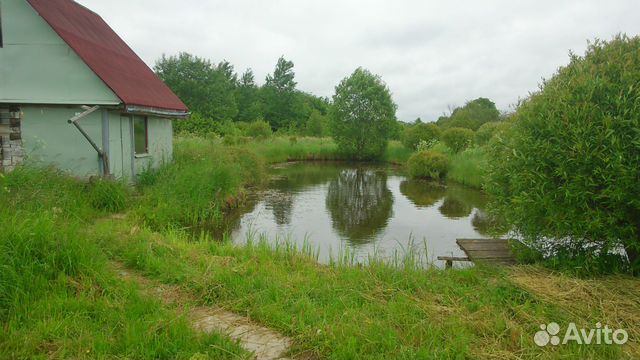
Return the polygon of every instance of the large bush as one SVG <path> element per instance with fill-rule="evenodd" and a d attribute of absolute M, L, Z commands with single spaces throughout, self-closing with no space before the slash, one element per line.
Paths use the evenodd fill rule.
<path fill-rule="evenodd" d="M 476 144 L 482 146 L 486 144 L 496 135 L 500 134 L 510 126 L 511 122 L 488 122 L 479 127 L 475 134 L 475 138 Z"/>
<path fill-rule="evenodd" d="M 491 148 L 488 189 L 495 199 L 496 207 L 531 244 L 550 245 L 563 251 L 570 247 L 577 254 L 586 251 L 595 256 L 605 256 L 611 250 L 623 245 L 637 272 L 640 244 L 640 37 L 618 36 L 609 42 L 597 41 L 589 46 L 584 56 L 571 55 L 570 65 L 563 67 L 549 80 L 542 83 L 540 91 L 533 94 L 518 107 L 512 128 Z"/>
<path fill-rule="evenodd" d="M 412 155 L 407 162 L 408 172 L 412 178 L 422 178 L 439 179 L 444 178 L 447 172 L 449 162 L 447 156 L 441 153 L 430 151 L 421 151 Z"/>
<path fill-rule="evenodd" d="M 348 77 L 342 80 L 336 88 L 330 113 L 331 131 L 340 151 L 349 157 L 360 160 L 367 159 L 378 159 L 383 155 L 396 120 L 395 114 L 397 106 L 393 101 L 389 90 L 380 77 L 375 75 L 359 67 Z"/>
<path fill-rule="evenodd" d="M 442 141 L 455 153 L 457 153 L 469 147 L 473 143 L 474 135 L 474 131 L 464 128 L 451 128 L 444 131 L 441 137 Z"/>
<path fill-rule="evenodd" d="M 410 149 L 415 150 L 420 142 L 424 142 L 428 144 L 432 144 L 436 142 L 440 137 L 441 131 L 439 127 L 431 123 L 427 124 L 423 123 L 417 123 L 417 124 L 407 128 L 403 131 L 402 138 L 402 142 L 404 146 Z"/>
<path fill-rule="evenodd" d="M 272 133 L 271 126 L 265 120 L 259 119 L 247 125 L 245 132 L 247 136 L 260 139 L 265 139 L 271 137 Z"/>

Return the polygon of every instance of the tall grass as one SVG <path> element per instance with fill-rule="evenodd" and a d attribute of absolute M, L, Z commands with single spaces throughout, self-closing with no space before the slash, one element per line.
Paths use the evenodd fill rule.
<path fill-rule="evenodd" d="M 139 296 L 135 288 L 121 283 L 109 268 L 106 255 L 94 240 L 82 232 L 98 217 L 120 209 L 128 202 L 128 191 L 123 184 L 112 182 L 86 184 L 53 170 L 19 167 L 10 174 L 0 176 L 0 329 L 0 358 L 190 358 L 199 353 L 211 358 L 225 358 L 229 351 L 243 355 L 236 345 L 216 335 L 204 336 L 194 333 L 186 320 L 171 310 L 163 308 L 160 302 Z"/>
<path fill-rule="evenodd" d="M 459 153 L 450 155 L 450 164 L 447 178 L 461 184 L 477 188 L 481 188 L 483 184 L 483 180 L 486 170 L 487 163 L 485 151 L 482 147 L 474 147 L 465 150 Z"/>

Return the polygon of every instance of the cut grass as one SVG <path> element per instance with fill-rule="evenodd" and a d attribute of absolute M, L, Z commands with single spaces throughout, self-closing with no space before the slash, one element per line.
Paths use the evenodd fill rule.
<path fill-rule="evenodd" d="M 330 266 L 318 265 L 314 258 L 289 246 L 271 247 L 264 241 L 240 247 L 224 242 L 211 241 L 206 236 L 197 240 L 178 232 L 161 235 L 122 220 L 107 220 L 99 223 L 88 233 L 116 258 L 158 280 L 179 285 L 195 294 L 206 303 L 214 303 L 250 316 L 254 320 L 287 334 L 295 339 L 293 354 L 341 359 L 373 358 L 634 358 L 640 354 L 635 346 L 581 346 L 572 344 L 556 347 L 539 347 L 533 343 L 533 336 L 541 324 L 552 322 L 567 324 L 571 322 L 590 328 L 601 313 L 594 308 L 590 298 L 577 298 L 581 311 L 577 312 L 565 303 L 558 303 L 518 284 L 516 277 L 520 268 L 511 271 L 492 268 L 475 267 L 470 269 L 446 271 L 411 267 L 394 267 L 375 261 L 364 267 L 337 264 Z M 640 311 L 636 293 L 628 293 L 627 311 Z M 636 278 L 604 278 L 593 282 L 630 282 L 636 284 Z M 621 323 L 631 328 L 634 316 Z"/>

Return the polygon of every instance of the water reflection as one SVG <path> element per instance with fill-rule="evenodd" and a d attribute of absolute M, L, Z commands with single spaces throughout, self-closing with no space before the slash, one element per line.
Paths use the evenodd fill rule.
<path fill-rule="evenodd" d="M 360 244 L 369 242 L 384 229 L 393 213 L 393 196 L 387 185 L 387 175 L 385 171 L 360 168 L 344 170 L 329 183 L 326 199 L 326 206 L 330 214 L 334 229 L 352 244 Z"/>
<path fill-rule="evenodd" d="M 419 208 L 430 207 L 439 201 L 446 193 L 446 186 L 439 183 L 435 183 L 423 180 L 403 180 L 400 185 L 400 192 Z"/>
<path fill-rule="evenodd" d="M 272 211 L 275 220 L 278 225 L 285 225 L 291 223 L 292 211 L 294 203 L 294 194 L 286 192 L 280 191 L 272 191 L 266 193 L 264 199 L 266 208 Z"/>
<path fill-rule="evenodd" d="M 488 214 L 484 211 L 478 209 L 474 215 L 471 220 L 472 225 L 477 232 L 486 237 L 496 237 L 506 232 L 507 230 L 504 222 Z"/>
<path fill-rule="evenodd" d="M 409 180 L 393 168 L 360 164 L 317 162 L 313 163 L 292 163 L 278 166 L 271 171 L 272 179 L 267 188 L 251 195 L 249 203 L 224 217 L 228 221 L 225 225 L 235 243 L 246 243 L 248 234 L 265 234 L 266 241 L 275 242 L 286 239 L 295 243 L 299 247 L 308 246 L 319 251 L 319 260 L 326 263 L 343 250 L 348 250 L 364 263 L 372 253 L 390 258 L 396 254 L 401 255 L 414 245 L 424 246 L 429 259 L 435 261 L 435 257 L 441 255 L 463 256 L 462 252 L 455 242 L 455 238 L 474 238 L 494 236 L 495 221 L 485 214 L 486 197 L 482 192 L 459 185 Z"/>
<path fill-rule="evenodd" d="M 457 219 L 466 217 L 470 215 L 473 208 L 469 203 L 462 200 L 453 195 L 449 195 L 445 196 L 444 200 L 441 205 L 438 209 L 442 215 L 448 218 L 453 219 Z"/>

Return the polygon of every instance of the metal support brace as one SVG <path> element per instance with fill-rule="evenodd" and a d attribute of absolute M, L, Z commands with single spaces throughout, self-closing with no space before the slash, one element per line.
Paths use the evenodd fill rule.
<path fill-rule="evenodd" d="M 101 170 L 101 175 L 105 176 L 105 177 L 110 175 L 108 157 L 106 153 L 98 146 L 84 129 L 80 125 L 78 121 L 99 109 L 101 107 L 96 105 L 92 107 L 82 106 L 85 111 L 75 116 L 68 120 L 68 124 L 73 124 L 87 140 L 96 151 L 99 157 Z"/>

